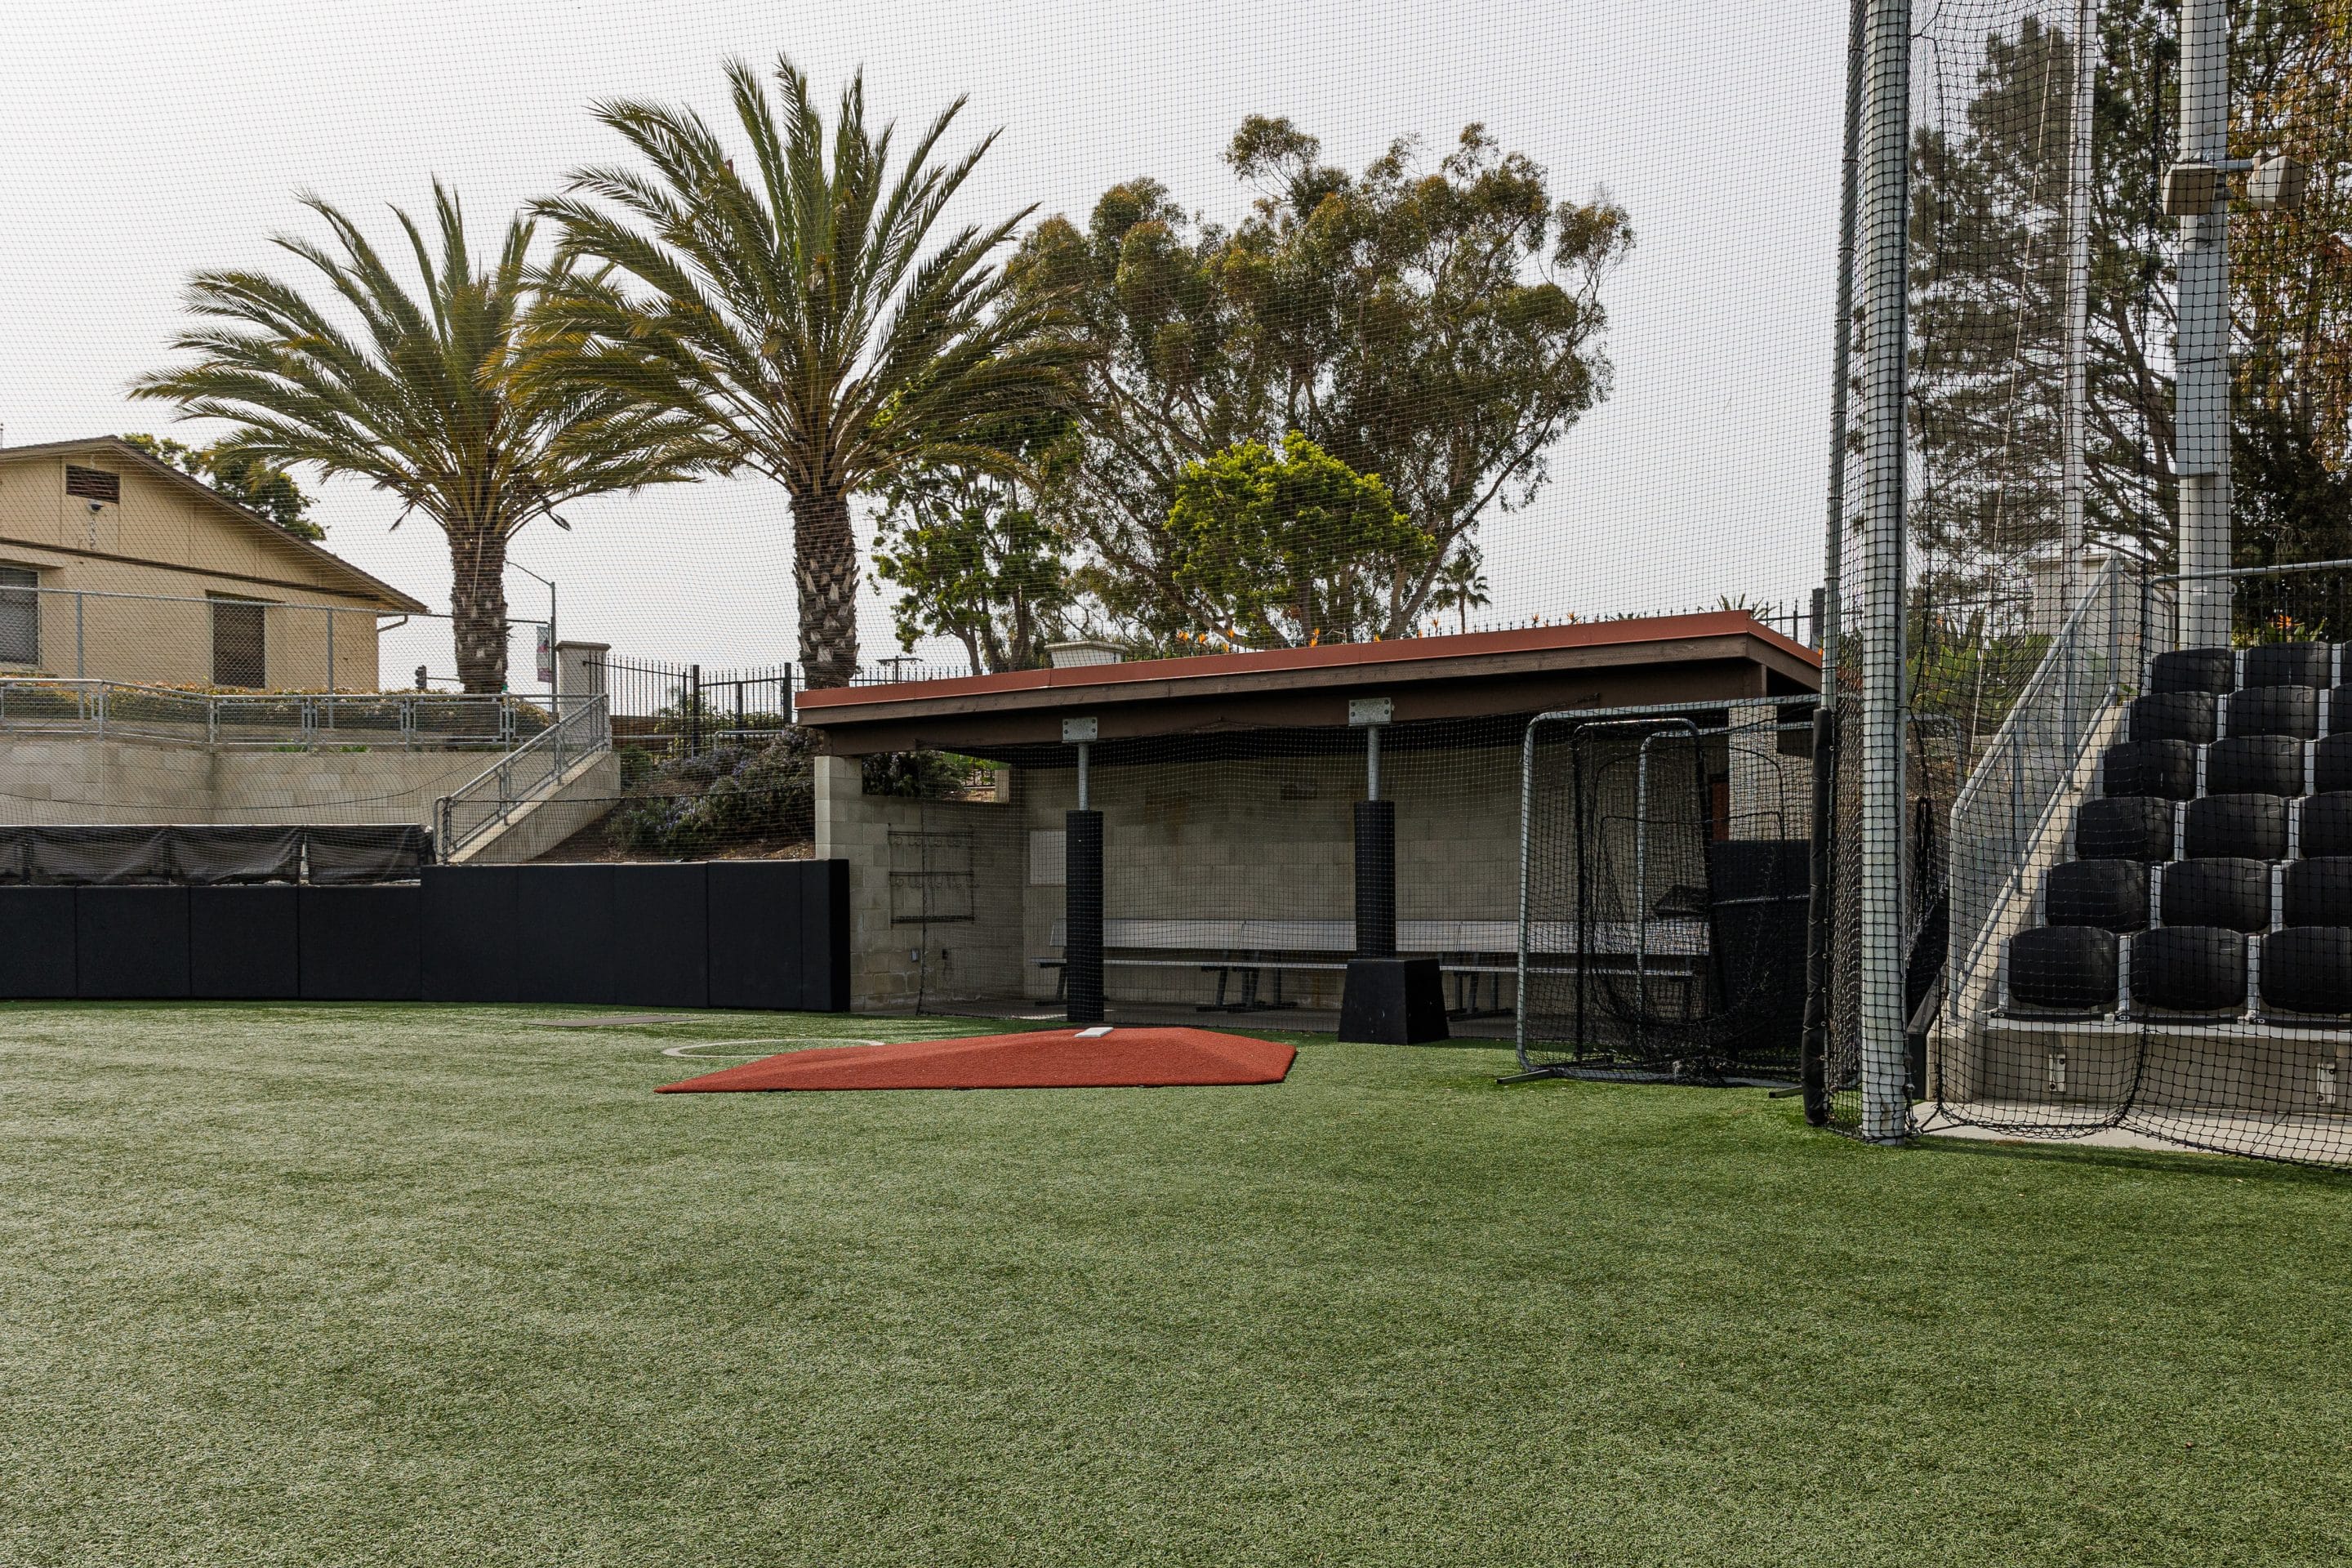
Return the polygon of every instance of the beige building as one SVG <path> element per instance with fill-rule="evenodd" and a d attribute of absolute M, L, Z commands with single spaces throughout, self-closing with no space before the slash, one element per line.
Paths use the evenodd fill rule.
<path fill-rule="evenodd" d="M 42 675 L 173 686 L 296 690 L 377 690 L 379 616 L 425 613 L 428 606 L 117 438 L 94 438 L 0 449 L 0 676 Z"/>

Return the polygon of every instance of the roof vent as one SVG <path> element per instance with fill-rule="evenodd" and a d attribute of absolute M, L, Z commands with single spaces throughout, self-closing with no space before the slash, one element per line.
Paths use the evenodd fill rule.
<path fill-rule="evenodd" d="M 1117 645 L 1098 640 L 1081 639 L 1047 644 L 1046 649 L 1051 668 L 1065 668 L 1108 665 L 1121 662 L 1124 651 Z"/>

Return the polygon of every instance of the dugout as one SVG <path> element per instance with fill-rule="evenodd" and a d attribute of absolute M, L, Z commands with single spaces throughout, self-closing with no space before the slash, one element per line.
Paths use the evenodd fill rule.
<path fill-rule="evenodd" d="M 1057 1016 L 1069 1000 L 1072 867 L 1084 877 L 1092 848 L 1071 830 L 1082 780 L 1099 829 L 1103 994 L 1111 1017 L 1263 1015 L 1302 1027 L 1331 1026 L 1357 942 L 1360 805 L 1370 794 L 1370 752 L 1377 748 L 1380 794 L 1392 817 L 1396 951 L 1436 962 L 1457 1032 L 1509 1033 L 1517 913 L 1523 742 L 1538 713 L 1664 708 L 1694 715 L 1719 734 L 1731 714 L 1706 705 L 1811 697 L 1819 688 L 1818 653 L 1736 610 L 1364 644 L 1094 665 L 805 692 L 798 718 L 817 734 L 816 855 L 849 863 L 853 1005 L 874 1010 L 1007 1003 Z M 1736 764 L 1719 746 L 1691 785 L 1717 837 L 1802 834 L 1781 807 L 1810 790 L 1807 738 L 1792 731 Z M 983 784 L 953 798 L 889 795 L 893 773 L 870 759 L 916 750 L 947 752 L 996 764 Z"/>

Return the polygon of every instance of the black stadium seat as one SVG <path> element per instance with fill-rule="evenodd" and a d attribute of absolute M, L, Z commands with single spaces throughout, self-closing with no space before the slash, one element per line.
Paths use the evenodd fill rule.
<path fill-rule="evenodd" d="M 2232 736 L 2280 735 L 2315 741 L 2319 735 L 2319 690 L 2301 686 L 2273 686 L 2243 689 L 2225 700 L 2226 733 Z"/>
<path fill-rule="evenodd" d="M 2084 803 L 2077 815 L 2074 854 L 2080 859 L 2123 858 L 2146 862 L 2171 860 L 2174 847 L 2173 805 L 2168 801 L 2149 796 L 2108 797 Z"/>
<path fill-rule="evenodd" d="M 2266 1006 L 2315 1015 L 2342 1015 L 2352 1011 L 2352 927 L 2328 926 L 2291 926 L 2271 934 L 2263 942 L 2259 990 Z"/>
<path fill-rule="evenodd" d="M 2352 733 L 2352 686 L 2337 686 L 2325 695 L 2325 730 L 2328 734 Z"/>
<path fill-rule="evenodd" d="M 2334 734 L 2318 742 L 2313 749 L 2314 774 L 2313 792 L 2320 793 L 2352 790 L 2352 725 L 2347 725 L 2344 733 Z M 2337 710 L 2352 720 L 2352 705 Z M 2343 689 L 2347 698 L 2352 698 L 2352 687 Z"/>
<path fill-rule="evenodd" d="M 2175 740 L 2125 742 L 2106 748 L 2101 759 L 2102 794 L 2108 796 L 2144 795 L 2173 800 L 2192 799 L 2197 792 L 2197 751 L 2189 742 Z"/>
<path fill-rule="evenodd" d="M 2240 857 L 2179 860 L 2161 869 L 2158 897 L 2163 924 L 2169 926 L 2208 926 L 2255 933 L 2270 928 L 2270 866 L 2263 861 Z"/>
<path fill-rule="evenodd" d="M 2312 795 L 2301 804 L 2299 818 L 2299 853 L 2304 858 L 2352 856 L 2352 790 Z"/>
<path fill-rule="evenodd" d="M 2352 857 L 2333 856 L 2293 861 L 2285 868 L 2283 879 L 2281 925 L 2288 926 L 2352 925 Z"/>
<path fill-rule="evenodd" d="M 2077 1014 L 2110 1011 L 2116 1005 L 2118 988 L 2118 939 L 2113 932 L 2086 926 L 2057 926 L 2024 931 L 2011 940 L 2009 949 L 2008 986 L 2011 1009 Z"/>
<path fill-rule="evenodd" d="M 2133 701 L 2129 710 L 2128 739 L 2135 741 L 2176 740 L 2200 744 L 2210 742 L 2219 735 L 2219 698 L 2209 692 L 2171 692 L 2141 697 Z"/>
<path fill-rule="evenodd" d="M 2237 685 L 2235 650 L 2229 647 L 2197 647 L 2159 654 L 2151 662 L 2147 689 L 2152 693 L 2194 692 L 2227 693 Z"/>
<path fill-rule="evenodd" d="M 2182 858 L 2243 857 L 2260 861 L 2286 858 L 2289 840 L 2288 802 L 2277 795 L 2255 794 L 2210 795 L 2188 804 L 2183 820 Z"/>
<path fill-rule="evenodd" d="M 2243 656 L 2242 683 L 2247 689 L 2288 686 L 2323 689 L 2332 685 L 2333 645 L 2321 642 L 2301 642 L 2252 646 Z"/>
<path fill-rule="evenodd" d="M 2147 867 L 2139 860 L 2107 858 L 2072 861 L 2053 868 L 2045 882 L 2045 923 L 2053 926 L 2093 926 L 2117 932 L 2144 929 L 2148 924 L 2149 889 Z"/>
<path fill-rule="evenodd" d="M 2260 794 L 2296 797 L 2305 793 L 2305 742 L 2292 737 L 2277 735 L 2234 735 L 2216 742 L 2206 751 L 2203 791 L 2207 794 Z"/>
<path fill-rule="evenodd" d="M 2134 1010 L 2150 1008 L 2204 1015 L 2234 1014 L 2242 1011 L 2246 986 L 2246 938 L 2240 932 L 2210 926 L 2163 926 L 2131 937 L 2131 993 Z"/>

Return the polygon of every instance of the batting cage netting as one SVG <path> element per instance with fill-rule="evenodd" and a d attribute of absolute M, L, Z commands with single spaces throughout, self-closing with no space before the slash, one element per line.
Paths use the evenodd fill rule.
<path fill-rule="evenodd" d="M 1097 1020 L 1211 1016 L 1382 1040 L 1507 1039 L 1523 1071 L 1801 1086 L 1812 1119 L 1880 1140 L 1929 1129 L 2128 1136 L 2333 1160 L 2350 1059 L 2352 694 L 2352 0 L 2226 7 L 2216 0 L 1863 0 L 1831 9 L 1361 5 L 940 15 L 881 28 L 865 6 L 704 4 L 651 27 L 637 9 L 527 0 L 463 35 L 374 5 L 305 22 L 298 65 L 255 72 L 249 46 L 289 25 L 162 22 L 110 40 L 121 69 L 88 73 L 80 37 L 27 39 L 24 79 L 74 84 L 3 106 L 32 221 L 0 266 L 0 885 L 192 880 L 235 845 L 247 880 L 341 865 L 334 829 L 400 843 L 381 880 L 471 865 L 815 858 L 844 862 L 855 1005 Z"/>

